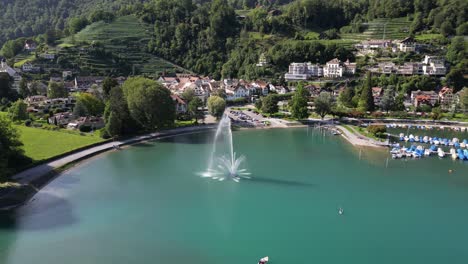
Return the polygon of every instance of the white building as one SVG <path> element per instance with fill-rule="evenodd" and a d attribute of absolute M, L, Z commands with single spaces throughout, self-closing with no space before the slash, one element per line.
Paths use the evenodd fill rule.
<path fill-rule="evenodd" d="M 309 63 L 292 63 L 290 64 L 288 73 L 285 74 L 285 78 L 287 81 L 302 80 L 306 80 L 312 77 L 319 77 L 323 76 L 323 69 L 320 65 L 307 62 Z"/>
<path fill-rule="evenodd" d="M 423 61 L 422 67 L 422 71 L 424 75 L 440 76 L 444 76 L 447 72 L 447 68 L 445 66 L 445 60 L 439 57 L 431 56 L 426 55 Z"/>
<path fill-rule="evenodd" d="M 248 98 L 250 94 L 248 89 L 242 85 L 238 85 L 238 86 L 232 89 L 226 89 L 227 100 L 230 101 L 240 98 Z"/>
<path fill-rule="evenodd" d="M 416 43 L 414 39 L 410 37 L 409 37 L 402 40 L 398 43 L 398 50 L 402 52 L 415 52 L 416 48 Z"/>
<path fill-rule="evenodd" d="M 352 75 L 356 73 L 356 63 L 350 63 L 348 59 L 344 64 L 343 62 L 336 58 L 326 63 L 326 65 L 323 70 L 323 73 L 324 77 L 331 78 L 335 78 L 342 77 L 345 75 Z"/>

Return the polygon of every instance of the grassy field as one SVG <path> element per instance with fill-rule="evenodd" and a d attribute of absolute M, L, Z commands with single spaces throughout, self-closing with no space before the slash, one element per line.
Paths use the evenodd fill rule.
<path fill-rule="evenodd" d="M 104 140 L 97 135 L 86 135 L 84 136 L 77 134 L 64 131 L 54 131 L 17 125 L 16 127 L 20 133 L 20 138 L 24 145 L 23 147 L 26 155 L 36 161 L 40 161 L 46 159 L 71 151 L 75 149 L 103 141 Z"/>
<path fill-rule="evenodd" d="M 425 41 L 440 40 L 444 38 L 442 34 L 422 34 L 420 35 L 416 35 L 415 38 L 417 41 L 421 41 L 423 42 Z"/>
<path fill-rule="evenodd" d="M 30 54 L 22 53 L 24 54 L 20 54 L 15 57 L 15 61 L 14 66 L 15 68 L 19 68 L 23 66 L 25 63 L 30 62 L 35 60 L 35 56 L 34 54 Z"/>

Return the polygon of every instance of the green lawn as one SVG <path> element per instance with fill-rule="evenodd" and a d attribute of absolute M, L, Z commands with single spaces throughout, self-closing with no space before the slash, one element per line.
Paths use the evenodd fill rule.
<path fill-rule="evenodd" d="M 53 157 L 73 150 L 79 148 L 103 141 L 97 134 L 93 135 L 89 134 L 84 136 L 75 133 L 63 131 L 54 131 L 17 125 L 16 127 L 20 132 L 20 138 L 24 145 L 25 154 L 34 160 L 39 161 Z"/>

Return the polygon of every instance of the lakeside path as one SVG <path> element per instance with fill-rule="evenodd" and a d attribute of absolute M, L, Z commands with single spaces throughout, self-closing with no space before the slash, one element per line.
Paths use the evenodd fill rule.
<path fill-rule="evenodd" d="M 217 127 L 214 125 L 202 125 L 204 126 L 184 127 L 158 132 L 148 134 L 134 137 L 126 140 L 109 142 L 104 144 L 71 154 L 61 158 L 30 168 L 13 176 L 12 179 L 22 184 L 31 184 L 38 181 L 41 178 L 53 172 L 58 169 L 74 162 L 80 161 L 82 160 L 109 150 L 115 149 L 115 146 L 121 147 L 122 146 L 138 143 L 144 141 L 161 138 L 162 137 L 179 135 L 199 132 L 211 130 Z"/>

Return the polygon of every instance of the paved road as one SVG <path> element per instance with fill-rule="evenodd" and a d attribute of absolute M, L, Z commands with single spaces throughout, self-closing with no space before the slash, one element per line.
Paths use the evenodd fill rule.
<path fill-rule="evenodd" d="M 148 134 L 121 141 L 116 141 L 90 148 L 58 159 L 26 170 L 13 176 L 12 179 L 23 184 L 28 184 L 40 178 L 57 169 L 73 162 L 75 162 L 103 152 L 109 150 L 113 149 L 117 146 L 121 146 L 135 143 L 147 140 L 159 138 L 166 136 L 169 136 L 183 134 L 188 134 L 213 129 L 217 126 L 214 125 L 207 125 L 203 126 L 189 127 L 180 128 Z"/>

